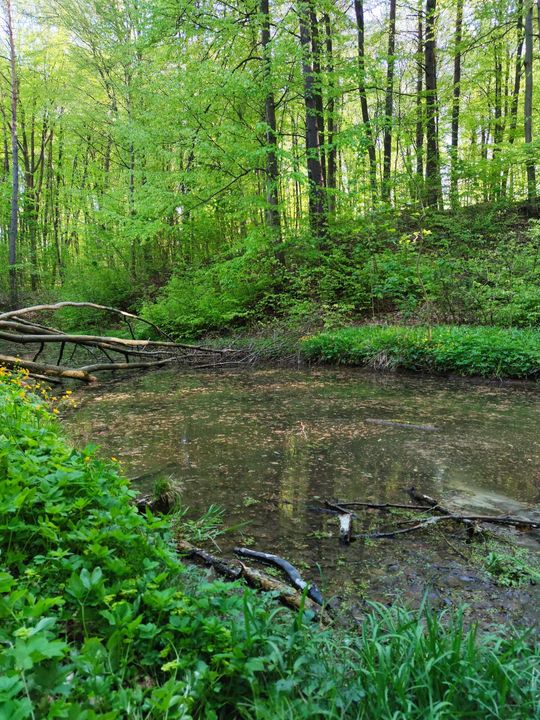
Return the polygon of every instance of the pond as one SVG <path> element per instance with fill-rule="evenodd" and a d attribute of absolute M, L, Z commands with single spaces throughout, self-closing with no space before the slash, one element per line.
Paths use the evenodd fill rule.
<path fill-rule="evenodd" d="M 540 518 L 540 403 L 537 389 L 368 373 L 341 369 L 257 369 L 233 372 L 171 371 L 157 372 L 85 392 L 79 409 L 66 420 L 75 441 L 98 443 L 103 454 L 119 458 L 127 475 L 140 490 L 150 490 L 157 477 L 170 477 L 189 509 L 189 517 L 197 517 L 213 503 L 223 508 L 225 525 L 247 524 L 217 540 L 221 552 L 227 555 L 236 544 L 283 555 L 327 593 L 389 602 L 397 597 L 417 605 L 425 596 L 442 607 L 466 600 L 483 619 L 538 621 L 538 585 L 519 590 L 497 586 L 486 572 L 470 563 L 461 527 L 412 534 L 389 540 L 358 541 L 344 548 L 337 541 L 337 518 L 314 512 L 308 507 L 332 498 L 378 502 L 410 502 L 405 490 L 412 485 L 455 509 L 491 514 L 505 512 Z M 357 532 L 390 526 L 393 518 L 365 510 L 355 522 Z M 533 532 L 522 536 L 522 542 L 539 550 Z M 405 427 L 371 421 L 400 421 Z"/>

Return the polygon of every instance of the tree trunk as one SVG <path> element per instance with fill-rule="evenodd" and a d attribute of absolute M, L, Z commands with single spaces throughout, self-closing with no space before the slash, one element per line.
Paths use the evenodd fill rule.
<path fill-rule="evenodd" d="M 457 0 L 456 11 L 456 17 L 454 41 L 454 62 L 453 85 L 452 111 L 451 132 L 451 177 L 450 196 L 452 207 L 457 208 L 459 204 L 458 171 L 458 157 L 459 135 L 461 80 L 461 51 L 463 16 L 463 0 Z"/>
<path fill-rule="evenodd" d="M 314 85 L 314 76 L 312 60 L 312 51 L 310 27 L 310 15 L 309 6 L 304 2 L 298 2 L 298 13 L 302 54 L 302 71 L 304 83 L 304 99 L 306 115 L 306 143 L 307 167 L 309 190 L 309 211 L 310 227 L 316 239 L 321 240 L 325 232 L 327 221 L 326 217 L 325 198 L 321 160 L 318 128 L 316 95 Z"/>
<path fill-rule="evenodd" d="M 426 106 L 426 200 L 429 207 L 439 207 L 442 203 L 442 195 L 438 143 L 437 118 L 437 88 L 435 28 L 437 15 L 436 0 L 426 0 L 425 66 Z"/>
<path fill-rule="evenodd" d="M 5 6 L 9 48 L 11 105 L 11 141 L 12 161 L 11 165 L 12 175 L 11 211 L 9 233 L 9 248 L 8 255 L 10 290 L 10 304 L 12 308 L 16 308 L 18 303 L 18 288 L 16 264 L 17 260 L 18 218 L 19 188 L 19 172 L 17 126 L 18 85 L 16 51 L 14 37 L 11 0 L 5 0 Z"/>
<path fill-rule="evenodd" d="M 525 17 L 525 61 L 524 65 L 525 75 L 524 125 L 525 138 L 527 158 L 526 160 L 527 180 L 527 198 L 529 203 L 534 203 L 536 196 L 536 174 L 532 143 L 533 139 L 532 117 L 533 101 L 533 7 L 532 0 L 528 0 Z"/>
<path fill-rule="evenodd" d="M 416 172 L 419 198 L 423 197 L 424 174 L 423 157 L 424 122 L 423 101 L 422 92 L 423 94 L 424 56 L 423 31 L 422 0 L 420 0 L 418 8 L 417 23 L 417 68 L 416 91 L 416 126 L 415 130 L 416 152 Z"/>
<path fill-rule="evenodd" d="M 324 108 L 322 86 L 321 53 L 321 49 L 318 20 L 316 10 L 314 4 L 314 0 L 308 0 L 311 35 L 311 40 L 313 64 L 313 90 L 317 113 L 317 123 L 319 138 L 321 165 L 323 184 L 326 188 L 326 161 L 325 138 Z"/>
<path fill-rule="evenodd" d="M 385 114 L 383 148 L 383 168 L 382 199 L 389 202 L 391 191 L 390 185 L 391 169 L 392 134 L 393 114 L 393 104 L 395 57 L 396 8 L 396 0 L 390 0 L 388 38 L 387 61 L 387 71 L 385 101 Z"/>
<path fill-rule="evenodd" d="M 326 60 L 326 69 L 328 81 L 328 109 L 327 132 L 327 169 L 326 186 L 329 191 L 328 198 L 328 209 L 330 214 L 335 214 L 335 198 L 337 167 L 337 155 L 336 148 L 334 144 L 335 122 L 335 99 L 334 95 L 335 89 L 335 85 L 333 76 L 334 70 L 332 28 L 329 14 L 325 13 L 324 17 Z"/>
<path fill-rule="evenodd" d="M 514 82 L 509 112 L 510 118 L 508 133 L 508 141 L 511 146 L 515 142 L 517 126 L 520 89 L 523 70 L 523 63 L 522 56 L 524 40 L 523 13 L 523 0 L 518 0 L 516 25 L 517 29 L 517 43 Z M 507 164 L 503 171 L 503 176 L 501 182 L 501 190 L 503 195 L 506 195 L 508 191 L 508 184 L 509 168 Z"/>
<path fill-rule="evenodd" d="M 275 100 L 272 87 L 269 0 L 260 0 L 261 28 L 261 40 L 263 59 L 263 75 L 265 84 L 266 162 L 266 200 L 265 215 L 266 223 L 271 235 L 271 240 L 277 246 L 277 258 L 283 263 L 283 254 L 279 247 L 281 243 L 281 229 L 279 209 L 278 187 L 279 183 L 279 170 L 277 154 L 277 130 Z"/>
<path fill-rule="evenodd" d="M 358 80 L 362 118 L 366 140 L 369 163 L 369 176 L 372 199 L 373 203 L 377 197 L 377 167 L 375 146 L 367 101 L 366 86 L 365 57 L 365 33 L 363 0 L 354 0 L 357 30 L 358 62 Z"/>

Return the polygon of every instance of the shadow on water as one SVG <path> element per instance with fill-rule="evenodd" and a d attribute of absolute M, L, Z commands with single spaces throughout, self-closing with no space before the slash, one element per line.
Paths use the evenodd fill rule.
<path fill-rule="evenodd" d="M 203 512 L 212 502 L 224 508 L 227 525 L 250 521 L 244 529 L 219 540 L 223 552 L 240 543 L 284 555 L 330 592 L 388 601 L 399 595 L 415 604 L 426 594 L 438 605 L 466 600 L 489 619 L 521 617 L 525 607 L 530 623 L 538 620 L 530 606 L 539 605 L 535 586 L 520 591 L 496 587 L 477 567 L 473 572 L 455 548 L 454 541 L 462 542 L 461 529 L 406 536 L 399 540 L 357 543 L 345 548 L 336 543 L 336 518 L 311 513 L 305 505 L 314 499 L 341 498 L 379 502 L 408 502 L 403 489 L 412 485 L 460 510 L 538 514 L 540 498 L 540 406 L 538 390 L 483 386 L 439 380 L 368 374 L 352 370 L 313 370 L 267 369 L 224 373 L 158 372 L 91 393 L 67 424 L 77 442 L 98 442 L 102 453 L 122 460 L 125 472 L 141 490 L 150 490 L 156 477 L 172 477 L 193 517 Z M 368 418 L 436 426 L 437 432 L 367 422 Z M 365 512 L 357 530 L 384 525 L 386 517 Z"/>

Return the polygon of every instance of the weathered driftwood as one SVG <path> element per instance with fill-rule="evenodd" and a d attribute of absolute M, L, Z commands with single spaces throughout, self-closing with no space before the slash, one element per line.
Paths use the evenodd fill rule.
<path fill-rule="evenodd" d="M 388 420 L 384 419 L 369 418 L 365 419 L 366 424 L 367 423 L 385 426 L 397 427 L 399 428 L 412 429 L 435 432 L 439 429 L 435 425 L 429 424 L 418 424 L 401 421 Z"/>
<path fill-rule="evenodd" d="M 200 367 L 212 367 L 241 361 L 239 354 L 233 350 L 211 348 L 174 342 L 170 336 L 150 321 L 119 309 L 87 302 L 60 302 L 29 307 L 0 314 L 0 340 L 20 345 L 39 345 L 32 360 L 8 355 L 0 356 L 0 362 L 11 368 L 22 367 L 28 370 L 31 375 L 73 379 L 88 383 L 97 381 L 94 373 L 107 371 L 149 369 L 175 362 L 182 362 Z M 61 310 L 65 307 L 83 307 L 115 314 L 124 319 L 129 327 L 131 338 L 66 333 L 56 328 L 28 320 L 24 315 Z M 78 347 L 84 348 L 96 362 L 76 368 L 64 367 L 62 363 L 67 346 L 72 350 L 70 363 Z M 139 321 L 149 326 L 166 340 L 136 339 L 131 322 Z M 56 364 L 36 362 L 44 349 L 52 345 L 59 345 L 59 352 Z M 116 359 L 118 354 L 122 356 L 124 362 Z M 105 362 L 99 362 L 100 354 L 104 357 Z M 135 360 L 129 361 L 133 355 Z"/>
<path fill-rule="evenodd" d="M 220 574 L 230 579 L 244 578 L 249 585 L 259 590 L 276 593 L 283 604 L 295 610 L 304 609 L 312 611 L 315 619 L 321 616 L 321 609 L 318 604 L 292 587 L 259 571 L 252 568 L 240 561 L 235 562 L 221 559 L 199 548 L 184 540 L 179 540 L 176 545 L 179 553 L 189 559 L 214 569 Z"/>
<path fill-rule="evenodd" d="M 340 526 L 339 531 L 339 537 L 341 544 L 349 545 L 353 537 L 352 533 L 353 525 L 353 517 L 356 517 L 355 513 L 348 510 L 336 503 L 333 503 L 329 501 L 325 501 L 325 504 L 328 509 L 332 510 L 338 514 Z"/>
<path fill-rule="evenodd" d="M 275 554 L 251 550 L 247 548 L 237 547 L 233 551 L 239 556 L 257 560 L 264 563 L 272 565 L 279 568 L 287 575 L 294 586 L 298 590 L 302 592 L 307 588 L 307 596 L 319 605 L 323 605 L 323 597 L 316 585 L 313 584 L 309 585 L 301 576 L 297 569 L 288 561 Z"/>

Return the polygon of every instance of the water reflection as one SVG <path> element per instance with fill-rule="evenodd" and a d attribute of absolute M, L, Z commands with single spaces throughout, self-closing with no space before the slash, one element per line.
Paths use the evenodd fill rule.
<path fill-rule="evenodd" d="M 344 579 L 359 584 L 362 566 L 375 565 L 374 553 L 356 543 L 354 551 L 340 548 L 326 535 L 336 527 L 334 519 L 306 511 L 306 500 L 335 497 L 382 502 L 406 500 L 403 489 L 413 484 L 423 491 L 462 508 L 521 509 L 540 500 L 540 407 L 537 390 L 481 386 L 424 379 L 369 375 L 353 370 L 276 370 L 219 373 L 159 372 L 88 395 L 82 407 L 68 422 L 75 439 L 100 443 L 103 452 L 122 459 L 126 472 L 145 490 L 157 475 L 171 475 L 181 488 L 183 499 L 196 515 L 214 502 L 225 508 L 227 522 L 251 521 L 242 539 L 237 536 L 224 541 L 224 547 L 253 538 L 258 548 L 276 551 L 312 568 L 322 568 L 330 585 L 339 585 Z M 389 569 L 406 546 L 408 563 L 425 564 L 427 550 L 423 539 L 393 545 L 389 556 L 376 561 L 385 563 L 385 580 L 393 575 Z M 367 417 L 438 426 L 435 432 L 365 423 Z M 368 513 L 363 521 L 366 528 L 381 520 L 377 515 Z"/>

